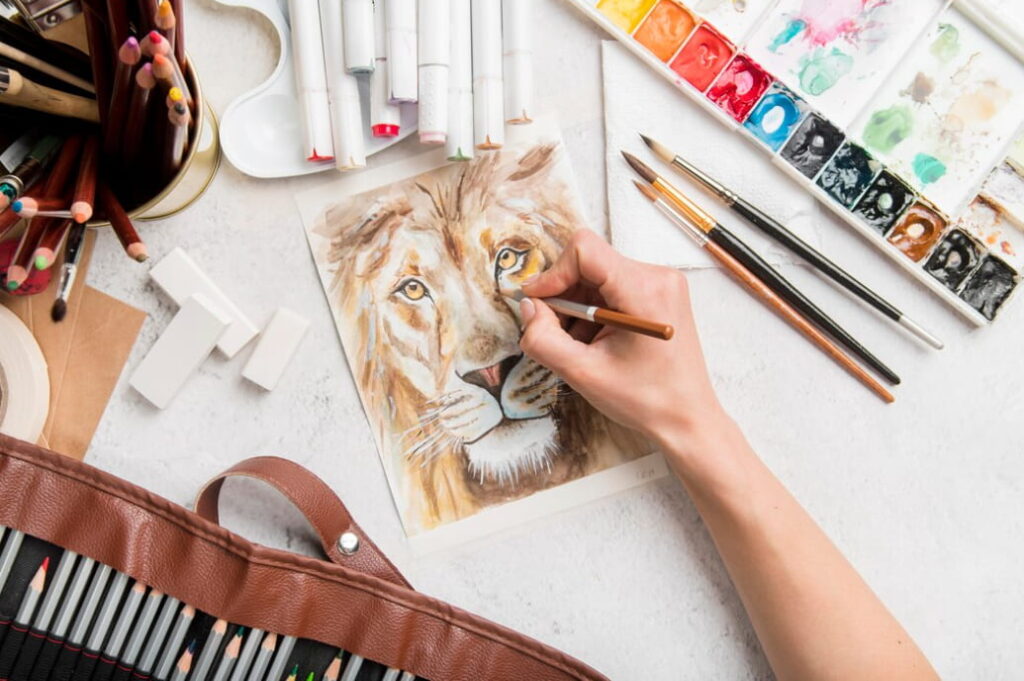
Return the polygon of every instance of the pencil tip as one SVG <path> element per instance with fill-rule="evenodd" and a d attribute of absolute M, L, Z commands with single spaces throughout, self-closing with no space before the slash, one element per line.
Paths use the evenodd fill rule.
<path fill-rule="evenodd" d="M 63 299 L 59 299 L 54 302 L 51 311 L 51 318 L 53 322 L 57 323 L 61 322 L 65 318 L 67 310 L 67 304 Z"/>
<path fill-rule="evenodd" d="M 44 573 L 48 571 L 50 561 L 50 557 L 46 556 L 43 560 L 40 568 Z"/>

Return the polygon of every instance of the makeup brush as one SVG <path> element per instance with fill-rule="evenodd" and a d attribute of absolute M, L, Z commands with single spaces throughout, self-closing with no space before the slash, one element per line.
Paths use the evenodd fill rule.
<path fill-rule="evenodd" d="M 645 319 L 624 313 L 610 310 L 596 306 L 583 304 L 555 297 L 539 299 L 557 312 L 571 317 L 621 329 L 664 340 L 670 340 L 674 334 L 674 328 L 670 325 Z M 520 288 L 502 288 L 501 294 L 518 302 L 527 297 Z"/>
<path fill-rule="evenodd" d="M 913 321 L 898 309 L 841 268 L 819 251 L 808 244 L 772 217 L 658 142 L 642 134 L 641 139 L 660 158 L 703 186 L 730 208 L 760 230 L 802 258 L 822 273 L 876 310 L 936 349 L 943 349 L 944 343 Z"/>
<path fill-rule="evenodd" d="M 700 247 L 705 249 L 754 294 L 774 310 L 790 324 L 863 384 L 887 403 L 892 403 L 895 399 L 889 392 L 796 310 L 720 246 L 709 239 L 707 235 L 685 219 L 651 187 L 638 181 L 633 181 L 641 193 L 669 218 L 678 227 Z"/>
<path fill-rule="evenodd" d="M 630 166 L 715 243 L 740 262 L 788 303 L 798 310 L 820 329 L 828 334 L 893 384 L 900 384 L 899 376 L 878 359 L 826 314 L 744 242 L 715 221 L 713 217 L 637 158 L 627 152 L 622 152 Z"/>

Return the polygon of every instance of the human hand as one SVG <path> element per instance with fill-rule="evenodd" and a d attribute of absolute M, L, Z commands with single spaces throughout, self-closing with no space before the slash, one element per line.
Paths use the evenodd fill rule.
<path fill-rule="evenodd" d="M 729 423 L 710 383 L 692 315 L 686 278 L 679 270 L 634 261 L 617 253 L 607 242 L 590 230 L 580 230 L 574 234 L 559 259 L 545 272 L 523 284 L 521 314 L 525 327 L 520 346 L 527 355 L 554 371 L 602 413 L 622 425 L 637 430 L 658 444 L 664 452 L 686 454 L 687 445 L 708 440 L 719 426 Z M 540 298 L 557 296 L 607 308 L 673 325 L 674 336 L 669 342 L 576 319 L 564 328 L 560 319 Z"/>

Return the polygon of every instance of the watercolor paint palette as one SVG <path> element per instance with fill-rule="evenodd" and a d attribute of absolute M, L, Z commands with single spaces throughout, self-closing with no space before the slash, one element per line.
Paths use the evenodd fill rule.
<path fill-rule="evenodd" d="M 988 324 L 1020 283 L 1024 269 L 1024 190 L 1023 163 L 1012 163 L 1013 155 L 1024 156 L 1023 143 L 1008 150 L 1024 124 L 1024 65 L 943 0 L 567 0 L 719 120 L 773 155 L 774 164 L 974 324 Z"/>

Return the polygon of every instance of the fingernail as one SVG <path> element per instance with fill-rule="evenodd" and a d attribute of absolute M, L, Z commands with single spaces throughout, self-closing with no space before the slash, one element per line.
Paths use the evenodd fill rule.
<path fill-rule="evenodd" d="M 533 301 L 529 298 L 525 298 L 520 301 L 520 312 L 524 324 L 528 324 L 535 315 L 536 310 Z"/>
<path fill-rule="evenodd" d="M 538 274 L 532 274 L 524 279 L 521 283 L 523 287 L 532 285 L 536 282 L 540 275 Z"/>

